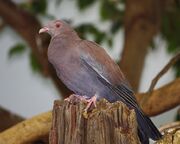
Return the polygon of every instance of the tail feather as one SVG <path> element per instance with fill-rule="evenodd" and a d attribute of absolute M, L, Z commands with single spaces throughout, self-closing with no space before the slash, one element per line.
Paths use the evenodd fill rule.
<path fill-rule="evenodd" d="M 138 128 L 138 135 L 140 140 L 142 144 L 149 144 L 149 138 L 145 133 L 143 130 Z"/>
<path fill-rule="evenodd" d="M 147 135 L 154 140 L 157 140 L 161 138 L 162 136 L 158 129 L 156 127 L 150 119 L 150 118 L 143 114 L 143 112 L 141 110 L 137 109 L 136 111 L 135 109 L 137 117 L 138 125 L 140 129 L 140 130 L 144 131 L 146 135 Z"/>

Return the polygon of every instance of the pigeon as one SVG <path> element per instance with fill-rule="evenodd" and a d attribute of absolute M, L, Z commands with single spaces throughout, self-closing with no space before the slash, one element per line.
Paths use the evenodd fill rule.
<path fill-rule="evenodd" d="M 87 109 L 93 104 L 96 105 L 96 101 L 104 98 L 105 99 L 112 103 L 118 101 L 125 103 L 129 108 L 135 110 L 138 124 L 138 133 L 140 140 L 143 144 L 149 144 L 149 138 L 156 140 L 161 139 L 162 135 L 150 119 L 149 117 L 144 114 L 142 110 L 137 103 L 136 99 L 130 85 L 122 72 L 119 67 L 111 58 L 101 46 L 94 42 L 86 40 L 81 39 L 73 28 L 67 23 L 61 20 L 55 20 L 50 22 L 45 26 L 39 30 L 39 33 L 47 33 L 51 36 L 51 40 L 48 49 L 48 61 L 52 64 L 56 71 L 57 75 L 65 85 L 79 97 L 87 99 L 88 103 Z"/>

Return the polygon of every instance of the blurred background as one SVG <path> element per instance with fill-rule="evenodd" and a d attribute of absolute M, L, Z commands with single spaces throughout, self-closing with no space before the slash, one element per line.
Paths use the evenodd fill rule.
<path fill-rule="evenodd" d="M 38 114 L 52 109 L 54 100 L 60 98 L 67 97 L 70 93 L 59 81 L 56 77 L 54 71 L 47 61 L 46 51 L 48 46 L 50 37 L 44 33 L 41 37 L 38 33 L 39 28 L 50 21 L 56 19 L 63 19 L 70 23 L 77 31 L 82 38 L 95 41 L 104 47 L 111 57 L 118 63 L 130 82 L 135 92 L 147 92 L 152 80 L 158 73 L 169 61 L 174 55 L 180 51 L 180 0 L 166 0 L 162 1 L 158 0 L 137 1 L 123 0 L 48 0 L 5 0 L 7 1 L 0 0 L 0 77 L 0 107 L 16 114 L 24 118 L 28 118 Z M 157 82 L 156 89 L 174 80 L 180 76 L 180 60 Z M 161 125 L 175 120 L 177 115 L 178 107 L 160 115 L 152 118 L 158 127 Z"/>

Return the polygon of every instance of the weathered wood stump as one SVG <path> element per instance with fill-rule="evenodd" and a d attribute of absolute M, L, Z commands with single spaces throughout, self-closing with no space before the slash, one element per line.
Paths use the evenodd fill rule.
<path fill-rule="evenodd" d="M 50 144 L 136 144 L 140 143 L 137 133 L 137 125 L 136 118 L 134 110 L 130 110 L 127 106 L 120 102 L 110 103 L 105 100 L 102 100 L 97 103 L 97 107 L 92 110 L 91 112 L 85 113 L 84 110 L 86 106 L 85 102 L 80 101 L 74 102 L 76 103 L 71 103 L 67 101 L 55 101 L 54 105 L 53 114 L 53 121 L 51 130 L 50 135 Z"/>

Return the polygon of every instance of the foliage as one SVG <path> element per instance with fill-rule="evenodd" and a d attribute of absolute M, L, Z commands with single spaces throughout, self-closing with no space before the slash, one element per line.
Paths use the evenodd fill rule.
<path fill-rule="evenodd" d="M 22 52 L 23 54 L 26 48 L 26 46 L 25 45 L 21 43 L 18 43 L 16 44 L 12 47 L 10 49 L 8 53 L 9 57 L 11 57 L 22 54 Z"/>
<path fill-rule="evenodd" d="M 102 0 L 100 10 L 100 15 L 102 20 L 115 20 L 119 18 L 121 18 L 121 16 L 122 12 L 120 8 L 118 8 L 118 4 L 119 5 L 121 4 L 114 1 L 104 0 Z"/>
<path fill-rule="evenodd" d="M 178 52 L 180 52 L 180 8 L 179 6 L 175 6 L 173 10 L 167 10 L 163 16 L 162 22 L 161 33 L 164 39 L 167 43 L 167 51 L 172 54 L 174 54 Z M 180 60 L 174 65 L 175 73 L 176 71 L 176 76 L 179 77 L 180 75 Z"/>
<path fill-rule="evenodd" d="M 12 47 L 10 49 L 8 53 L 9 57 L 12 58 L 12 57 L 21 55 L 26 51 L 26 47 L 25 44 L 21 43 L 18 43 L 16 44 Z M 33 56 L 32 51 L 29 56 L 31 69 L 35 72 L 39 72 L 41 69 L 41 67 L 34 55 Z"/>
<path fill-rule="evenodd" d="M 32 0 L 30 1 L 21 3 L 20 6 L 25 9 L 29 11 L 34 14 L 40 14 L 45 15 L 46 13 L 47 5 L 47 1 L 45 0 Z"/>
<path fill-rule="evenodd" d="M 177 111 L 176 118 L 175 116 L 175 121 L 180 121 L 180 107 Z"/>
<path fill-rule="evenodd" d="M 33 54 L 34 53 L 30 53 L 29 58 L 30 56 L 30 65 L 33 71 L 36 72 L 40 72 L 41 70 L 41 66 L 38 62 L 36 58 Z"/>
<path fill-rule="evenodd" d="M 83 10 L 92 5 L 95 1 L 96 0 L 77 0 L 77 5 L 80 10 Z"/>
<path fill-rule="evenodd" d="M 78 26 L 74 29 L 78 32 L 78 33 L 80 36 L 80 37 L 85 39 L 87 35 L 88 34 L 92 34 L 94 38 L 94 39 L 97 43 L 101 43 L 105 40 L 106 40 L 111 48 L 112 44 L 112 39 L 109 37 L 108 36 L 106 33 L 99 30 L 93 25 L 91 24 L 83 24 Z"/>
<path fill-rule="evenodd" d="M 111 21 L 112 24 L 111 25 L 110 29 L 111 33 L 115 34 L 121 27 L 123 22 L 124 10 L 124 9 L 119 6 L 123 6 L 125 4 L 121 1 L 115 1 L 105 0 L 101 0 L 100 13 L 100 14 L 102 21 Z"/>

